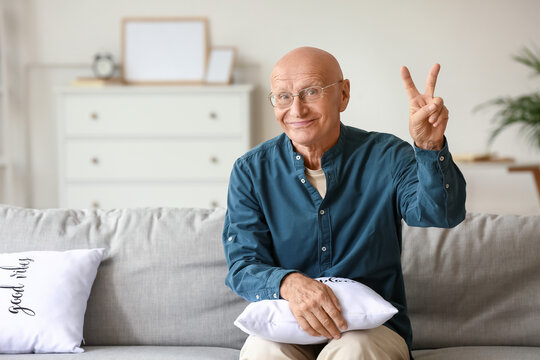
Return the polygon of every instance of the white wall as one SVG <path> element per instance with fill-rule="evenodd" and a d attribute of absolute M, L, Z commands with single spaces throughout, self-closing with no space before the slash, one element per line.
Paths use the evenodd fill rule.
<path fill-rule="evenodd" d="M 300 1 L 206 0 L 191 1 L 169 0 L 19 0 L 21 4 L 14 20 L 24 30 L 20 65 L 24 70 L 24 78 L 21 84 L 30 106 L 24 119 L 29 129 L 29 156 L 25 165 L 32 176 L 27 205 L 41 207 L 56 206 L 56 176 L 54 122 L 51 87 L 68 82 L 73 76 L 89 74 L 89 65 L 95 51 L 109 51 L 120 60 L 120 20 L 126 16 L 206 16 L 209 20 L 211 45 L 235 45 L 239 53 L 238 80 L 253 82 L 256 86 L 254 138 L 256 144 L 281 132 L 266 98 L 269 74 L 274 63 L 286 52 L 295 47 L 305 45 L 320 47 L 334 54 L 341 63 L 345 76 L 351 80 L 351 102 L 342 119 L 345 123 L 371 130 L 390 132 L 408 140 L 408 103 L 399 74 L 400 65 L 408 65 L 419 89 L 423 90 L 426 75 L 433 62 L 440 62 L 442 67 L 435 94 L 443 97 L 451 115 L 447 133 L 452 153 L 486 152 L 492 111 L 473 113 L 472 108 L 486 100 L 503 95 L 514 95 L 539 90 L 539 78 L 530 78 L 528 69 L 510 59 L 524 46 L 536 45 L 540 49 L 540 2 L 535 0 L 466 0 L 444 1 L 423 0 L 401 1 L 350 1 L 304 0 Z M 540 161 L 540 151 L 532 148 L 510 130 L 499 137 L 491 150 L 503 155 L 516 157 L 519 161 L 536 162 Z"/>

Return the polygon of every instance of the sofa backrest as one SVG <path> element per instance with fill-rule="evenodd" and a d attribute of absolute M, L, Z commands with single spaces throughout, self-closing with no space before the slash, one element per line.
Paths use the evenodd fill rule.
<path fill-rule="evenodd" d="M 240 348 L 247 336 L 233 325 L 234 320 L 247 304 L 224 285 L 226 269 L 221 240 L 225 210 L 159 208 L 104 210 L 72 210 L 60 209 L 38 210 L 0 206 L 0 252 L 14 252 L 31 250 L 60 250 L 102 247 L 107 248 L 106 256 L 99 269 L 88 304 L 85 321 L 84 337 L 87 345 L 196 345 Z M 482 214 L 468 214 L 465 221 L 453 229 L 419 228 L 404 226 L 402 260 L 409 312 L 413 328 L 413 349 L 473 345 L 509 345 L 540 346 L 540 216 L 501 216 Z"/>
<path fill-rule="evenodd" d="M 468 214 L 466 220 L 453 229 L 418 228 L 404 226 L 402 260 L 409 313 L 413 328 L 413 349 L 456 346 L 507 345 L 540 346 L 540 216 L 528 216 Z"/>
<path fill-rule="evenodd" d="M 233 325 L 234 318 L 246 307 L 246 302 L 234 294 L 224 283 L 227 269 L 221 241 L 225 210 L 159 208 L 104 210 L 69 210 L 59 209 L 37 210 L 0 206 L 0 252 L 15 252 L 33 250 L 60 250 L 103 247 L 107 249 L 106 256 L 99 269 L 90 297 L 85 318 L 84 335 L 86 345 L 180 345 L 232 347 L 239 349 L 247 336 Z"/>

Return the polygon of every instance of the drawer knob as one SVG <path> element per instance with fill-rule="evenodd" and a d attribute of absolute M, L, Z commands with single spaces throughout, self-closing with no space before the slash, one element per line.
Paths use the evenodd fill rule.
<path fill-rule="evenodd" d="M 210 112 L 209 117 L 214 120 L 217 119 L 218 116 L 216 112 Z"/>
<path fill-rule="evenodd" d="M 218 201 L 215 201 L 215 200 L 211 202 L 211 207 L 212 207 L 214 208 L 219 206 L 219 205 Z"/>
<path fill-rule="evenodd" d="M 93 120 L 98 120 L 99 118 L 99 117 L 98 113 L 94 112 L 93 112 L 90 114 L 90 118 Z"/>
<path fill-rule="evenodd" d="M 210 159 L 210 162 L 214 164 L 217 164 L 218 162 L 218 158 L 216 156 L 212 156 Z"/>
<path fill-rule="evenodd" d="M 93 201 L 91 205 L 92 207 L 92 208 L 96 209 L 100 208 L 100 206 L 99 202 L 95 201 L 94 202 Z"/>
<path fill-rule="evenodd" d="M 95 157 L 94 157 L 92 158 L 91 159 L 91 163 L 96 165 L 99 164 L 99 158 Z"/>

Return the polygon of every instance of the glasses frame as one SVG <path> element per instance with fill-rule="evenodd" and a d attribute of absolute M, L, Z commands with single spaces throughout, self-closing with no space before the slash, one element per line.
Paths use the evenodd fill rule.
<path fill-rule="evenodd" d="M 312 101 L 304 101 L 304 98 L 300 96 L 301 93 L 309 89 L 314 88 L 320 88 L 321 90 L 321 96 L 313 101 L 317 100 L 323 97 L 324 93 L 324 90 L 328 88 L 337 84 L 341 83 L 343 80 L 339 80 L 339 81 L 323 87 L 318 85 L 310 86 L 300 90 L 295 94 L 288 92 L 281 92 L 283 93 L 290 94 L 292 99 L 290 104 L 287 106 L 283 106 L 281 107 L 273 104 L 272 99 L 273 94 L 271 91 L 268 95 L 268 98 L 272 107 L 276 107 L 282 109 L 284 109 L 290 107 L 294 102 L 294 97 L 299 97 L 299 100 L 303 103 L 308 103 Z"/>

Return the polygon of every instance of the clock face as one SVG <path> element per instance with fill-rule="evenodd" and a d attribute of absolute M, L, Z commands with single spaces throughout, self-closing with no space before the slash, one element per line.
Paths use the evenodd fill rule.
<path fill-rule="evenodd" d="M 112 72 L 113 68 L 113 66 L 110 61 L 106 61 L 102 60 L 97 62 L 97 70 L 99 74 L 103 74 L 104 75 L 109 74 Z"/>
<path fill-rule="evenodd" d="M 112 55 L 108 54 L 101 55 L 99 54 L 94 57 L 93 69 L 94 75 L 99 78 L 108 78 L 112 77 L 114 73 L 115 67 Z"/>

